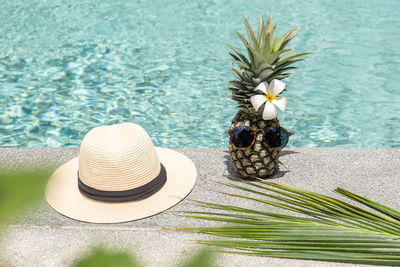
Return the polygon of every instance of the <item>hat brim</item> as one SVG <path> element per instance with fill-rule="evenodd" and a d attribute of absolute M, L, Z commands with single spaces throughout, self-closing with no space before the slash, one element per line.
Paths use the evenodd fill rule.
<path fill-rule="evenodd" d="M 115 223 L 131 221 L 151 216 L 166 210 L 175 205 L 186 197 L 191 191 L 195 185 L 197 173 L 196 169 L 192 161 L 184 155 L 178 152 L 169 149 L 156 147 L 156 151 L 160 161 L 164 166 L 167 172 L 167 180 L 163 187 L 156 193 L 149 197 L 143 200 L 120 203 L 110 203 L 93 200 L 82 195 L 78 188 L 78 183 L 77 174 L 79 162 L 79 156 L 73 159 L 64 164 L 56 170 L 50 178 L 47 184 L 45 193 L 46 199 L 50 206 L 58 212 L 73 219 L 86 222 L 97 223 Z"/>

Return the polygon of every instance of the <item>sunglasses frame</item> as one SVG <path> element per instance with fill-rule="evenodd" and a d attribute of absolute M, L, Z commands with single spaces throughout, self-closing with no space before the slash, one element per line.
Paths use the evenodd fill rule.
<path fill-rule="evenodd" d="M 226 133 L 229 139 L 229 141 L 235 149 L 241 150 L 245 150 L 253 146 L 255 142 L 256 138 L 256 134 L 257 132 L 251 128 L 247 126 L 238 126 L 240 127 L 235 127 L 230 130 L 226 131 Z M 242 127 L 246 127 L 250 129 L 253 133 L 254 138 L 253 139 L 253 140 L 249 146 L 244 148 L 239 148 L 235 146 L 231 140 L 231 134 L 233 130 L 237 128 L 241 128 Z"/>
<path fill-rule="evenodd" d="M 254 130 L 248 126 L 237 126 L 239 127 L 235 127 L 225 132 L 227 135 L 229 139 L 229 141 L 234 148 L 240 150 L 245 150 L 251 148 L 254 144 L 257 136 L 256 135 L 257 131 L 255 130 Z M 261 129 L 262 132 L 264 137 L 263 139 L 263 143 L 269 148 L 273 150 L 282 150 L 287 144 L 289 140 L 289 137 L 295 133 L 293 132 L 287 131 L 287 129 L 283 127 L 279 126 L 280 127 L 269 127 L 267 130 Z M 231 134 L 234 129 L 238 128 L 242 128 L 246 127 L 249 128 L 253 133 L 254 136 L 253 140 L 250 145 L 244 148 L 239 148 L 235 146 L 231 140 Z M 281 128 L 287 133 L 288 137 L 285 144 L 278 147 L 273 147 L 269 146 L 267 142 L 264 139 L 266 135 L 266 134 L 270 129 L 274 129 L 277 128 L 281 129 Z"/>

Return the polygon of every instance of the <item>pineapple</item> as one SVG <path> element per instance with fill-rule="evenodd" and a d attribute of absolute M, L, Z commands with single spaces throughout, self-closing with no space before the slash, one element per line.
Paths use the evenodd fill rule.
<path fill-rule="evenodd" d="M 236 76 L 237 80 L 228 82 L 234 87 L 227 88 L 232 92 L 232 99 L 237 101 L 237 107 L 240 108 L 237 114 L 232 120 L 232 124 L 230 129 L 241 126 L 247 126 L 256 131 L 256 139 L 253 145 L 245 150 L 235 149 L 233 145 L 229 144 L 230 157 L 240 176 L 244 178 L 265 178 L 273 174 L 278 168 L 278 163 L 280 151 L 271 149 L 264 144 L 262 129 L 280 126 L 278 119 L 264 120 L 262 117 L 261 107 L 257 112 L 253 107 L 249 99 L 256 94 L 255 88 L 262 82 L 270 83 L 274 79 L 281 80 L 291 75 L 287 71 L 296 67 L 289 67 L 291 64 L 301 60 L 299 57 L 309 53 L 294 53 L 292 49 L 285 49 L 286 46 L 299 30 L 299 28 L 293 28 L 279 38 L 275 37 L 276 25 L 272 27 L 272 19 L 270 15 L 265 25 L 263 18 L 259 19 L 258 31 L 256 36 L 245 18 L 243 18 L 247 33 L 249 42 L 238 31 L 237 34 L 245 46 L 248 55 L 248 59 L 236 48 L 229 46 L 234 52 L 229 54 L 234 58 L 233 64 L 237 65 L 239 69 L 231 69 L 231 72 Z M 285 55 L 282 54 L 292 52 Z"/>

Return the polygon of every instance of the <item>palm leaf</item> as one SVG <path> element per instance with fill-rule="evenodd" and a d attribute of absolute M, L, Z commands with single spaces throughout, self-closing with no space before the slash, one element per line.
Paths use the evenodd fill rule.
<path fill-rule="evenodd" d="M 197 206 L 207 208 L 216 211 L 176 211 L 186 217 L 224 223 L 224 225 L 215 227 L 194 227 L 176 228 L 182 230 L 211 235 L 223 238 L 218 240 L 198 240 L 198 243 L 213 246 L 218 251 L 251 255 L 284 258 L 318 260 L 341 262 L 386 265 L 400 265 L 400 215 L 399 211 L 340 188 L 333 191 L 357 203 L 357 206 L 338 199 L 304 190 L 266 181 L 244 182 L 240 184 L 224 184 L 243 193 L 233 193 L 221 192 L 236 198 L 245 199 L 266 205 L 265 209 L 251 209 L 199 201 L 194 201 Z M 274 206 L 290 212 L 295 212 L 300 215 L 291 215 L 283 213 L 276 213 L 268 211 L 268 206 Z M 361 208 L 361 204 L 369 207 L 372 211 Z"/>
<path fill-rule="evenodd" d="M 335 188 L 335 192 L 347 197 L 351 199 L 359 202 L 382 213 L 387 215 L 394 219 L 400 220 L 400 212 L 396 210 L 376 202 L 367 199 L 355 194 L 345 190 L 341 188 L 337 188 L 336 190 Z"/>

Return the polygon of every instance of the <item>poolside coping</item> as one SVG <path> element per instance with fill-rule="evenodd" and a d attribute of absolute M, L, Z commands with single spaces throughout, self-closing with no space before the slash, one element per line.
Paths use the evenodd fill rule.
<path fill-rule="evenodd" d="M 80 257 L 88 251 L 90 246 L 102 244 L 112 249 L 123 249 L 137 256 L 147 266 L 174 266 L 199 248 L 192 240 L 209 237 L 169 229 L 169 227 L 214 225 L 213 223 L 180 217 L 167 212 L 133 222 L 117 224 L 93 224 L 75 221 L 57 213 L 42 199 L 40 205 L 31 209 L 25 214 L 20 216 L 16 222 L 4 228 L 0 248 L 2 252 L 2 266 L 70 266 L 76 257 Z M 275 182 L 337 197 L 332 191 L 338 186 L 396 209 L 400 209 L 400 149 L 366 148 L 289 148 L 282 151 L 280 171 L 272 178 Z M 212 191 L 206 187 L 221 187 L 220 182 L 229 182 L 236 183 L 227 149 L 181 148 L 176 150 L 186 155 L 194 161 L 198 171 L 197 183 L 188 198 L 245 207 L 254 207 L 253 203 L 237 199 Z M 78 148 L 0 148 L 0 166 L 15 169 L 39 164 L 54 170 L 63 163 L 78 155 Z M 351 266 L 351 264 L 343 264 L 323 262 L 256 257 L 237 255 L 217 254 L 217 262 L 219 266 Z M 187 210 L 198 209 L 185 199 L 171 210 Z M 226 187 L 224 191 L 234 190 Z"/>

